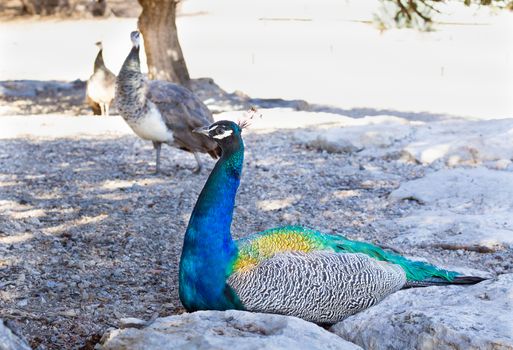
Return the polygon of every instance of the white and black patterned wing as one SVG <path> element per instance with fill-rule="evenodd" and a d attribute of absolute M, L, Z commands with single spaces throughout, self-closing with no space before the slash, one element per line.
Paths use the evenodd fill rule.
<path fill-rule="evenodd" d="M 308 253 L 296 252 L 282 253 L 262 262 L 252 269 L 233 273 L 228 279 L 228 283 L 237 294 L 248 311 L 274 313 L 294 316 L 317 323 L 335 323 L 357 312 L 376 304 L 388 295 L 400 289 L 406 282 L 406 275 L 400 266 L 378 261 L 363 254 L 344 254 L 321 251 Z"/>

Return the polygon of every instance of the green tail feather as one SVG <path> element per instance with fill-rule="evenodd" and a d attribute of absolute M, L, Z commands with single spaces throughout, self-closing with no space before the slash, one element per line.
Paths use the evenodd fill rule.
<path fill-rule="evenodd" d="M 420 281 L 434 277 L 439 277 L 451 282 L 461 273 L 445 270 L 424 262 L 418 261 L 413 261 L 394 253 L 388 252 L 372 244 L 368 243 L 350 240 L 340 236 L 330 236 L 330 239 L 334 245 L 335 251 L 354 253 L 362 253 L 378 260 L 385 261 L 400 265 L 405 271 L 407 279 L 411 281 Z"/>
<path fill-rule="evenodd" d="M 332 250 L 336 252 L 359 253 L 365 254 L 375 259 L 399 265 L 402 267 L 406 274 L 407 280 L 412 282 L 417 281 L 425 281 L 439 278 L 443 281 L 452 282 L 461 274 L 457 272 L 442 269 L 430 264 L 423 262 L 410 260 L 400 255 L 384 250 L 377 246 L 369 243 L 350 240 L 342 236 L 324 234 L 314 230 L 298 226 L 286 226 L 265 231 L 250 239 L 257 240 L 267 236 L 291 233 L 309 237 L 312 250 L 325 249 Z M 437 281 L 438 285 L 442 281 Z"/>
<path fill-rule="evenodd" d="M 419 281 L 408 280 L 406 284 L 403 287 L 403 289 L 419 287 L 437 286 L 454 284 L 457 285 L 470 285 L 482 282 L 487 279 L 486 278 L 474 276 L 457 276 L 451 281 L 438 277 L 434 277 Z"/>

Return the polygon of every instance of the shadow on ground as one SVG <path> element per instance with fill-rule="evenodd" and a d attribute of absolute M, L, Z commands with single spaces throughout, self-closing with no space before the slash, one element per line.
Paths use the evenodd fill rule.
<path fill-rule="evenodd" d="M 0 102 L 4 103 L 4 107 L 0 107 L 0 115 L 24 115 L 58 113 L 62 113 L 74 115 L 87 115 L 93 113 L 85 101 L 86 82 L 78 80 L 72 82 L 52 81 L 20 80 L 16 81 L 0 81 Z M 213 113 L 218 113 L 236 110 L 246 110 L 253 106 L 257 108 L 287 108 L 300 111 L 321 112 L 330 113 L 355 118 L 360 118 L 368 116 L 391 115 L 406 119 L 425 122 L 457 118 L 451 115 L 426 112 L 414 112 L 367 108 L 358 108 L 346 109 L 327 105 L 313 104 L 303 100 L 286 100 L 278 98 L 253 98 L 240 91 L 229 93 L 222 89 L 210 78 L 200 78 L 190 81 L 190 88 L 200 99 L 204 101 Z M 115 104 L 112 105 L 112 112 L 116 113 Z"/>

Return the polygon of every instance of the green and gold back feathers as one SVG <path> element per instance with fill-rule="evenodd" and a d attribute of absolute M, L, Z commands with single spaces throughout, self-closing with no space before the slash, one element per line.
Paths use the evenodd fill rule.
<path fill-rule="evenodd" d="M 242 271 L 253 267 L 264 260 L 269 258 L 278 253 L 296 251 L 307 253 L 315 251 L 327 251 L 341 253 L 361 253 L 378 260 L 399 265 L 404 269 L 407 279 L 413 281 L 420 281 L 434 277 L 439 277 L 451 282 L 459 273 L 442 269 L 427 263 L 407 259 L 400 255 L 386 251 L 375 245 L 364 242 L 350 240 L 342 236 L 324 234 L 317 231 L 297 226 L 285 226 L 285 227 L 269 229 L 258 234 L 236 241 L 239 251 L 233 266 L 234 271 Z"/>

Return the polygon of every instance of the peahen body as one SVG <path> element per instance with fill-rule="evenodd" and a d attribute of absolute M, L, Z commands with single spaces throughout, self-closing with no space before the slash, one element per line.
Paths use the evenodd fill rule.
<path fill-rule="evenodd" d="M 191 132 L 196 128 L 209 125 L 213 122 L 212 114 L 204 104 L 189 90 L 179 85 L 170 82 L 157 80 L 147 81 L 141 72 L 139 55 L 140 45 L 140 33 L 136 31 L 131 33 L 133 47 L 125 60 L 119 73 L 116 83 L 116 99 L 118 109 L 121 115 L 136 134 L 143 139 L 152 141 L 156 152 L 156 172 L 160 172 L 160 155 L 162 143 L 193 153 L 197 162 L 196 172 L 200 171 L 201 163 L 197 153 L 207 153 L 215 159 L 219 156 L 220 150 L 217 144 L 206 136 Z"/>
<path fill-rule="evenodd" d="M 105 65 L 103 58 L 103 47 L 101 42 L 97 42 L 96 45 L 98 46 L 99 50 L 95 60 L 93 73 L 87 82 L 86 95 L 87 102 L 93 110 L 94 114 L 100 114 L 103 116 L 108 116 L 109 114 L 110 105 L 115 95 L 115 85 L 116 77 Z"/>
<path fill-rule="evenodd" d="M 483 278 L 462 276 L 456 272 L 444 270 L 424 262 L 412 261 L 368 243 L 350 240 L 342 236 L 325 234 L 301 227 L 287 227 L 271 229 L 236 241 L 232 239 L 230 229 L 236 194 L 240 181 L 243 164 L 244 148 L 240 127 L 233 122 L 219 121 L 208 127 L 198 130 L 218 142 L 222 150 L 222 156 L 216 164 L 199 196 L 187 228 L 180 262 L 179 291 L 181 302 L 188 311 L 238 309 L 258 312 L 275 313 L 295 316 L 318 323 L 333 323 L 375 304 L 390 294 L 402 288 L 451 284 L 475 284 Z"/>

